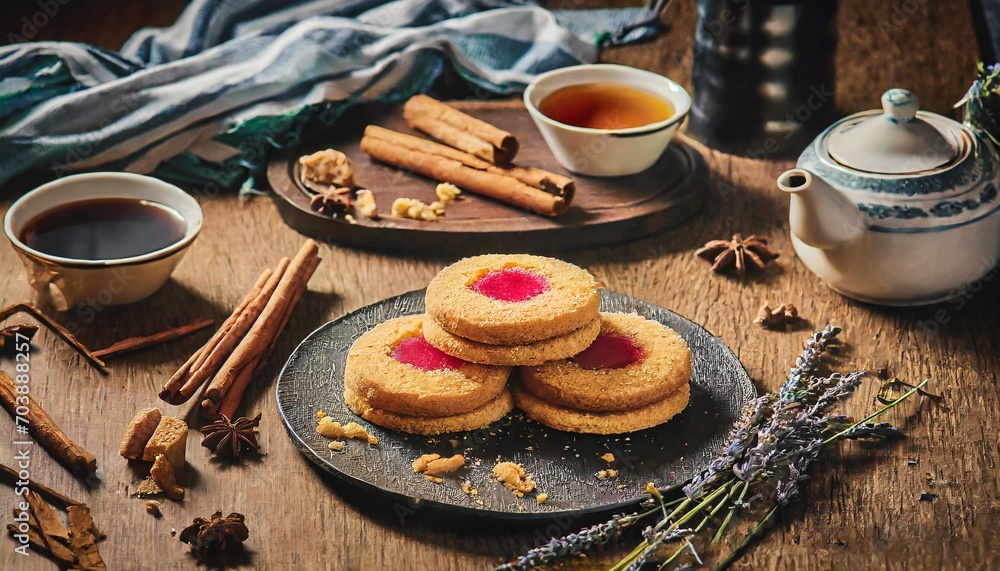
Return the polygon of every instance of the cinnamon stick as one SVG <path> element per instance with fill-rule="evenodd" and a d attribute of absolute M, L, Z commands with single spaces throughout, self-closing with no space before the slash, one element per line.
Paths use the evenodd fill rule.
<path fill-rule="evenodd" d="M 244 367 L 261 354 L 270 342 L 271 337 L 279 333 L 278 327 L 291 301 L 296 287 L 308 270 L 310 259 L 316 257 L 318 246 L 314 240 L 310 239 L 305 242 L 287 268 L 266 304 L 251 328 L 232 351 L 209 385 L 204 397 L 213 402 L 220 402 L 225 393 Z"/>
<path fill-rule="evenodd" d="M 18 398 L 28 395 L 17 395 L 15 381 L 5 371 L 0 371 L 0 404 L 11 415 L 18 427 L 23 426 L 22 422 L 27 422 L 27 429 L 39 444 L 48 451 L 51 456 L 76 477 L 89 484 L 89 480 L 95 473 L 97 468 L 95 456 L 73 440 L 62 431 L 51 417 L 31 398 L 27 397 L 27 405 L 23 404 L 24 399 L 18 402 Z M 27 414 L 17 414 L 24 411 Z"/>
<path fill-rule="evenodd" d="M 234 312 L 235 318 L 226 322 L 231 324 L 229 328 L 222 327 L 205 346 L 186 372 L 182 375 L 175 374 L 166 384 L 160 394 L 160 398 L 171 404 L 177 405 L 186 402 L 206 380 L 210 378 L 225 361 L 233 349 L 252 326 L 274 291 L 289 263 L 288 258 L 283 258 L 279 263 L 277 270 L 265 272 L 261 277 L 268 276 L 260 287 L 255 286 L 245 299 L 251 298 L 245 305 L 241 302 L 241 309 L 238 315 Z"/>
<path fill-rule="evenodd" d="M 364 136 L 384 141 L 411 150 L 440 156 L 458 161 L 469 167 L 499 175 L 508 176 L 528 185 L 558 196 L 572 195 L 575 190 L 575 183 L 571 178 L 534 167 L 523 167 L 511 165 L 507 167 L 501 167 L 465 152 L 433 141 L 369 124 L 365 131 Z"/>
<path fill-rule="evenodd" d="M 189 323 L 146 336 L 133 337 L 122 340 L 104 349 L 94 351 L 93 355 L 104 359 L 113 358 L 129 352 L 165 343 L 188 335 L 208 327 L 214 324 L 214 319 L 206 317 L 199 317 Z"/>
<path fill-rule="evenodd" d="M 410 98 L 404 106 L 403 111 L 404 119 L 413 127 L 451 146 L 496 164 L 506 164 L 513 160 L 519 148 L 518 140 L 510 133 L 464 113 L 444 103 L 425 95 L 417 95 Z"/>
<path fill-rule="evenodd" d="M 22 312 L 28 313 L 66 342 L 80 354 L 93 366 L 103 373 L 109 373 L 105 364 L 100 358 L 95 356 L 70 332 L 47 316 L 38 308 L 28 303 L 16 303 L 0 311 L 0 321 L 3 321 L 16 314 Z"/>
<path fill-rule="evenodd" d="M 228 418 L 234 418 L 243 396 L 252 378 L 263 369 L 268 357 L 276 345 L 279 336 L 287 324 L 299 300 L 307 288 L 308 283 L 320 262 L 319 257 L 312 257 L 307 260 L 305 271 L 295 286 L 290 300 L 278 326 L 273 332 L 265 350 L 258 355 L 254 362 L 250 363 L 242 370 L 225 393 L 214 413 L 224 415 Z"/>
<path fill-rule="evenodd" d="M 573 196 L 571 191 L 564 196 L 557 196 L 523 183 L 510 177 L 471 168 L 459 161 L 441 156 L 400 147 L 387 141 L 367 136 L 362 138 L 361 150 L 376 160 L 404 169 L 409 170 L 441 182 L 449 182 L 471 192 L 479 194 L 547 216 L 557 216 L 566 210 L 571 203 Z"/>

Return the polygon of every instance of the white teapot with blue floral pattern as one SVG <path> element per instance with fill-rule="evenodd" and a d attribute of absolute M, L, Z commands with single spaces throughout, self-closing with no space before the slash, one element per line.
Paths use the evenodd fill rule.
<path fill-rule="evenodd" d="M 880 305 L 919 305 L 933 303 L 964 294 L 992 271 L 1000 258 L 1000 200 L 998 196 L 1000 158 L 990 142 L 969 127 L 941 115 L 919 110 L 917 96 L 903 89 L 890 89 L 882 95 L 883 110 L 864 111 L 844 118 L 819 135 L 801 155 L 795 168 L 778 177 L 778 187 L 790 195 L 790 229 L 794 250 L 805 265 L 837 291 L 849 297 Z"/>

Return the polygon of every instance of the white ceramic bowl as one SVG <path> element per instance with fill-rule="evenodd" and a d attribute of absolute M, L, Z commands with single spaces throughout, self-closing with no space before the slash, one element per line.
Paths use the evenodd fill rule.
<path fill-rule="evenodd" d="M 620 176 L 638 173 L 650 168 L 663 153 L 690 109 L 691 97 L 679 84 L 661 75 L 632 67 L 610 64 L 591 64 L 558 69 L 538 76 L 524 91 L 524 102 L 537 127 L 559 163 L 569 170 L 580 174 L 594 176 Z M 578 127 L 556 121 L 541 113 L 538 107 L 543 100 L 556 90 L 567 86 L 590 83 L 623 85 L 645 91 L 668 102 L 675 112 L 667 120 L 629 129 L 597 129 Z"/>
<path fill-rule="evenodd" d="M 108 172 L 72 175 L 45 184 L 25 194 L 10 207 L 4 219 L 4 232 L 25 265 L 38 304 L 51 304 L 57 311 L 64 311 L 81 304 L 102 307 L 127 304 L 146 298 L 163 286 L 200 231 L 203 223 L 203 214 L 196 200 L 178 187 L 154 178 L 137 174 Z M 168 247 L 139 256 L 110 260 L 82 260 L 49 255 L 26 246 L 18 237 L 28 223 L 43 212 L 70 202 L 109 198 L 128 198 L 154 201 L 175 210 L 187 224 L 183 238 Z"/>

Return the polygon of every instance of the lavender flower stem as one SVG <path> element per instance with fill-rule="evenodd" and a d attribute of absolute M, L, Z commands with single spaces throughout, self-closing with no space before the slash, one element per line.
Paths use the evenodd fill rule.
<path fill-rule="evenodd" d="M 849 427 L 823 441 L 823 445 L 828 444 L 842 437 L 858 426 L 866 423 L 876 418 L 905 400 L 923 388 L 930 380 L 929 378 L 922 381 L 891 403 L 869 415 L 860 421 L 855 423 Z"/>
<path fill-rule="evenodd" d="M 719 528 L 711 543 L 713 546 L 718 543 L 735 513 L 737 505 L 741 504 L 749 487 L 749 481 L 743 481 L 741 486 L 737 486 L 742 488 L 739 498 L 733 505 L 731 505 L 726 517 Z"/>
<path fill-rule="evenodd" d="M 727 556 L 715 569 L 715 571 L 722 571 L 732 564 L 735 560 L 749 544 L 752 539 L 762 530 L 764 526 L 776 512 L 779 506 L 775 504 L 766 515 L 748 534 L 736 549 Z"/>
<path fill-rule="evenodd" d="M 729 486 L 729 491 L 710 512 L 709 514 L 704 517 L 697 527 L 693 529 L 693 534 L 699 534 L 711 519 L 715 517 L 722 507 L 726 505 L 740 487 L 741 486 Z M 663 569 L 687 549 L 687 545 L 681 545 L 671 556 L 658 566 L 658 569 Z"/>

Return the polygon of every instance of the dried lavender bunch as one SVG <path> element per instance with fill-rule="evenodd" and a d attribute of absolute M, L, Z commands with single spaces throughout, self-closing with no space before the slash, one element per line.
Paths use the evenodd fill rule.
<path fill-rule="evenodd" d="M 734 429 L 727 450 L 683 488 L 685 496 L 668 503 L 651 483 L 647 489 L 657 504 L 651 509 L 626 516 L 616 516 L 606 523 L 551 541 L 514 562 L 498 567 L 497 571 L 515 571 L 550 563 L 567 555 L 580 553 L 594 545 L 617 539 L 622 530 L 651 515 L 659 515 L 658 521 L 644 530 L 642 542 L 611 569 L 615 571 L 637 571 L 662 546 L 673 543 L 680 545 L 658 568 L 665 568 L 685 551 L 689 551 L 698 563 L 702 563 L 693 543 L 710 527 L 716 530 L 709 543 L 713 546 L 720 540 L 736 516 L 744 517 L 766 511 L 736 550 L 723 559 L 717 568 L 728 567 L 779 509 L 798 498 L 800 482 L 808 478 L 808 470 L 827 444 L 843 438 L 887 439 L 900 436 L 900 430 L 889 424 L 870 421 L 921 390 L 928 381 L 924 381 L 884 407 L 854 424 L 843 415 L 830 412 L 838 403 L 851 396 L 867 374 L 867 370 L 819 377 L 817 372 L 823 356 L 835 342 L 840 328 L 829 326 L 810 337 L 785 382 L 777 392 L 761 396 L 748 406 Z"/>

